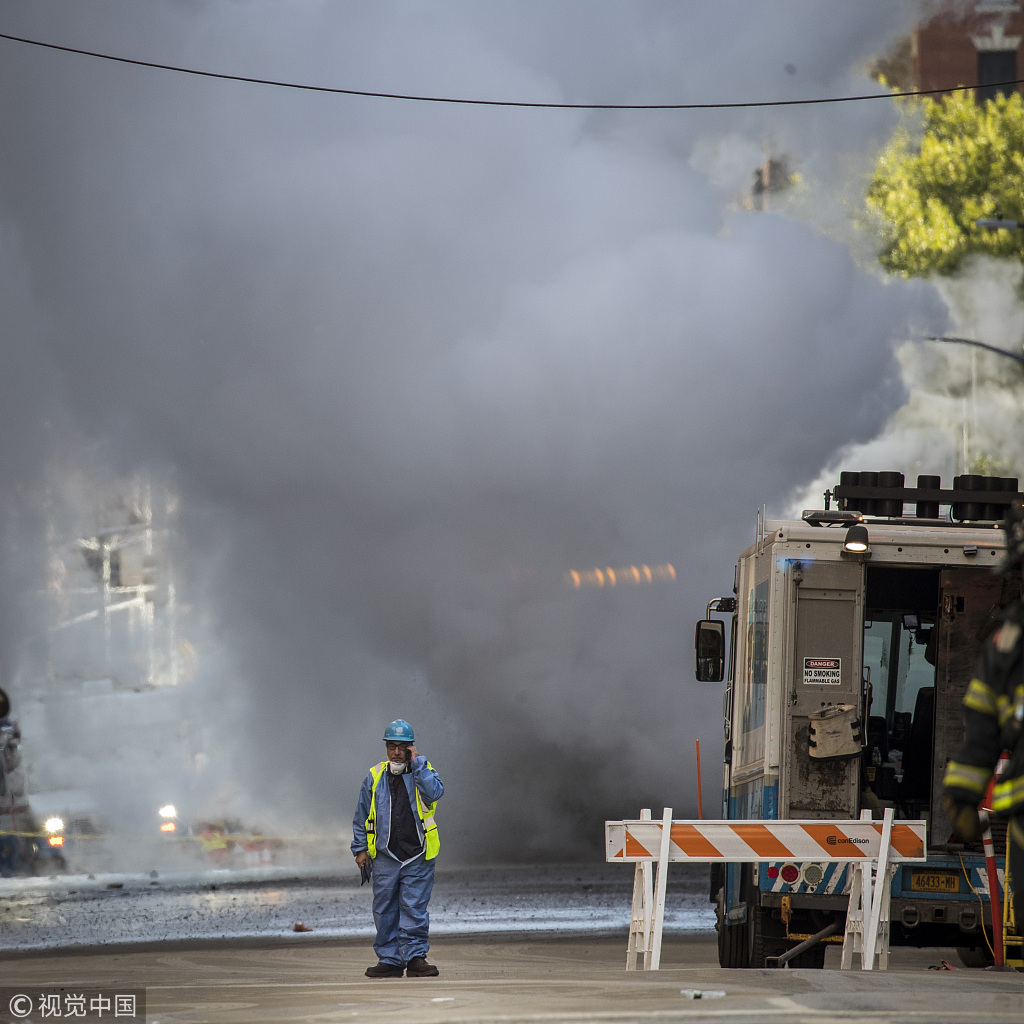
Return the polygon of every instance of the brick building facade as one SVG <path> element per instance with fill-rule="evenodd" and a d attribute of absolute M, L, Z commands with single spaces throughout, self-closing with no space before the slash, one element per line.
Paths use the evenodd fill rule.
<path fill-rule="evenodd" d="M 996 84 L 1023 78 L 1024 58 L 1021 48 L 1024 37 L 1024 3 L 1020 0 L 976 0 L 972 3 L 950 3 L 931 20 L 920 25 L 914 30 L 911 40 L 912 74 L 915 88 L 928 90 L 961 85 L 978 87 L 978 99 L 986 99 L 998 93 L 1022 89 L 1020 85 L 1001 88 Z"/>

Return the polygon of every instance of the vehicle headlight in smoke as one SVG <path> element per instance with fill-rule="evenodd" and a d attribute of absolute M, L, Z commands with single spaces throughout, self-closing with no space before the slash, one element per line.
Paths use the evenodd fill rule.
<path fill-rule="evenodd" d="M 160 817 L 167 819 L 172 819 L 177 817 L 177 812 L 176 807 L 172 804 L 167 804 L 160 808 L 158 814 L 159 812 Z"/>
<path fill-rule="evenodd" d="M 44 830 L 49 833 L 47 841 L 51 847 L 61 847 L 64 843 L 64 837 L 62 834 L 64 827 L 64 821 L 59 817 L 54 816 L 46 820 L 44 824 Z"/>

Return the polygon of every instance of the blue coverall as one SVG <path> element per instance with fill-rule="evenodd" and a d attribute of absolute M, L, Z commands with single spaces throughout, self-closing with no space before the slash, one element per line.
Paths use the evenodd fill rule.
<path fill-rule="evenodd" d="M 377 933 L 374 949 L 381 962 L 404 966 L 415 957 L 425 957 L 429 947 L 429 920 L 428 907 L 434 879 L 434 859 L 426 860 L 422 825 L 417 809 L 415 792 L 417 788 L 427 807 L 443 795 L 444 787 L 440 778 L 422 754 L 411 761 L 410 771 L 400 777 L 407 790 L 420 841 L 420 852 L 405 861 L 399 861 L 388 848 L 391 818 L 391 798 L 386 769 L 376 789 L 376 855 L 373 861 L 372 879 L 373 891 L 373 914 Z M 361 788 L 353 822 L 353 838 L 351 849 L 354 855 L 368 849 L 365 824 L 370 811 L 373 786 L 372 774 L 368 773 Z"/>

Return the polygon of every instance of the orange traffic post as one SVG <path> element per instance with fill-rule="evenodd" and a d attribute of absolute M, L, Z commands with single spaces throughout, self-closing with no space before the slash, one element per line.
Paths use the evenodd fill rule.
<path fill-rule="evenodd" d="M 982 840 L 989 887 L 990 909 L 993 937 L 992 948 L 995 967 L 1000 968 L 1005 966 L 1002 919 L 1002 899 L 996 863 L 993 836 L 989 819 L 994 787 L 1009 760 L 1009 755 L 1005 750 L 1000 756 L 980 807 L 979 814 L 983 827 Z"/>
<path fill-rule="evenodd" d="M 696 763 L 697 773 L 698 805 L 698 819 L 702 819 L 702 795 L 701 772 L 699 738 L 696 742 Z"/>

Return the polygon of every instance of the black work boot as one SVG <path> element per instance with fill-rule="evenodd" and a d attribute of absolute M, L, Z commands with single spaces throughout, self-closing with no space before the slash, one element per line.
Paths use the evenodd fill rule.
<path fill-rule="evenodd" d="M 401 965 L 379 961 L 377 964 L 366 969 L 365 975 L 370 978 L 399 978 L 403 976 L 403 968 Z"/>
<path fill-rule="evenodd" d="M 406 972 L 406 977 L 431 977 L 438 976 L 439 970 L 435 965 L 428 963 L 424 956 L 418 956 L 412 958 L 407 965 Z"/>

